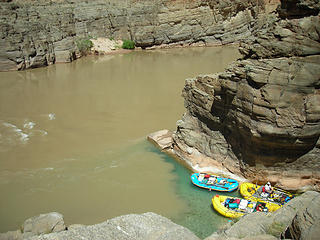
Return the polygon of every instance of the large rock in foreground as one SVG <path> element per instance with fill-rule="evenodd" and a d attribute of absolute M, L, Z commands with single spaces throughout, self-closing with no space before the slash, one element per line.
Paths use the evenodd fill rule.
<path fill-rule="evenodd" d="M 81 239 L 94 240 L 140 240 L 200 240 L 197 236 L 189 230 L 172 222 L 168 219 L 154 213 L 145 213 L 140 215 L 136 214 L 125 215 L 117 217 L 98 224 L 88 226 L 82 225 L 72 225 L 68 227 L 68 230 L 50 233 L 51 234 L 46 234 L 43 232 L 36 231 L 41 235 L 31 237 L 27 234 L 17 234 L 18 231 L 4 234 L 0 234 L 0 240 L 20 240 L 24 239 L 33 240 L 77 240 Z M 35 221 L 38 217 L 35 218 L 31 218 Z M 27 224 L 29 226 L 29 220 Z"/>
<path fill-rule="evenodd" d="M 41 214 L 38 216 L 33 217 L 26 220 L 23 225 L 22 228 L 25 236 L 31 236 L 36 235 L 47 234 L 53 232 L 59 232 L 65 230 L 66 228 L 63 217 L 61 214 L 54 212 L 53 213 L 45 214 Z"/>
<path fill-rule="evenodd" d="M 5 233 L 0 233 L 0 240 L 18 240 L 31 238 L 31 237 L 39 235 L 52 233 L 56 232 L 60 232 L 66 230 L 66 228 L 62 214 L 55 212 L 50 212 L 52 213 L 41 214 L 37 216 L 32 217 L 26 220 L 25 221 L 21 227 L 21 230 L 12 231 Z"/>

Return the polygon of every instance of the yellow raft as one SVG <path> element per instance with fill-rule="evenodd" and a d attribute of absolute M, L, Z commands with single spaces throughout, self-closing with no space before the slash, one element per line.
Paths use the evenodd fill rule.
<path fill-rule="evenodd" d="M 222 215 L 226 217 L 233 218 L 237 218 L 241 217 L 246 214 L 257 211 L 268 212 L 272 212 L 278 209 L 279 208 L 274 208 L 273 206 L 268 203 L 263 203 L 251 200 L 242 199 L 234 197 L 219 195 L 217 195 L 212 198 L 212 202 L 214 209 Z M 231 207 L 231 204 L 233 204 L 237 201 L 236 205 Z"/>
<path fill-rule="evenodd" d="M 263 193 L 262 190 L 263 186 L 261 186 L 251 183 L 242 183 L 240 187 L 240 193 L 244 198 L 249 199 L 255 201 L 259 201 L 263 202 L 268 203 L 274 208 L 278 209 L 283 206 L 286 202 L 290 201 L 294 196 L 294 195 L 281 189 L 277 188 L 273 188 L 273 192 L 271 194 Z"/>
<path fill-rule="evenodd" d="M 226 217 L 233 218 L 238 218 L 244 215 L 246 214 L 242 212 L 237 212 L 234 210 L 228 209 L 228 208 L 224 206 L 223 202 L 230 197 L 226 196 L 217 195 L 212 198 L 212 202 L 214 209 L 222 215 Z"/>

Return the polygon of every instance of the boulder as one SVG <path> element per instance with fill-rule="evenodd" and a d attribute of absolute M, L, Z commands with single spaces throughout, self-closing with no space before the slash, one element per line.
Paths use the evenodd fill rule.
<path fill-rule="evenodd" d="M 135 214 L 131 214 L 117 217 L 101 223 L 89 226 L 83 226 L 79 225 L 68 230 L 57 233 L 53 233 L 39 236 L 35 236 L 29 239 L 32 240 L 66 240 L 64 239 L 73 240 L 85 239 L 96 240 L 111 240 L 115 239 L 122 240 L 133 240 L 137 239 L 142 240 L 147 240 L 151 239 L 158 240 L 200 240 L 191 231 L 174 223 L 168 219 L 159 215 L 152 213 L 145 213 L 139 215 Z"/>
<path fill-rule="evenodd" d="M 23 233 L 25 235 L 29 235 L 27 236 L 46 234 L 54 232 L 59 232 L 65 230 L 66 228 L 63 217 L 61 214 L 54 212 L 53 212 L 45 214 L 41 214 L 38 216 L 33 217 L 26 220 L 25 221 L 22 227 Z"/>
<path fill-rule="evenodd" d="M 320 210 L 319 212 L 320 197 L 318 197 L 308 205 L 306 205 L 306 209 L 304 210 L 299 210 L 293 220 L 290 226 L 289 227 L 289 232 L 291 236 L 295 239 L 308 240 L 314 239 L 318 239 L 320 235 Z"/>
<path fill-rule="evenodd" d="M 0 233 L 0 240 L 21 240 L 23 239 L 23 235 L 21 231 L 19 230 L 15 230 L 17 231 L 10 231 L 6 233 Z"/>
<path fill-rule="evenodd" d="M 66 228 L 64 224 L 62 215 L 54 212 L 53 213 L 43 214 L 27 219 L 23 225 L 23 233 L 19 230 L 5 233 L 0 233 L 0 240 L 21 240 L 25 239 L 32 240 L 77 240 L 81 239 L 100 240 L 111 240 L 115 239 L 122 240 L 147 240 L 151 239 L 156 240 L 200 240 L 196 235 L 186 228 L 176 224 L 166 218 L 151 212 L 142 214 L 132 214 L 120 216 L 95 225 L 88 225 L 74 224 Z"/>

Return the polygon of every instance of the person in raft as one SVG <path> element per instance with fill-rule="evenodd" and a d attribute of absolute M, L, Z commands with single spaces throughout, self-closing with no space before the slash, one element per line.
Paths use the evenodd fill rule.
<path fill-rule="evenodd" d="M 270 194 L 273 192 L 272 186 L 271 186 L 270 182 L 266 182 L 268 183 L 263 187 L 262 192 L 264 192 Z"/>
<path fill-rule="evenodd" d="M 218 183 L 223 185 L 227 183 L 228 182 L 224 179 L 221 179 L 221 181 L 220 179 Z"/>

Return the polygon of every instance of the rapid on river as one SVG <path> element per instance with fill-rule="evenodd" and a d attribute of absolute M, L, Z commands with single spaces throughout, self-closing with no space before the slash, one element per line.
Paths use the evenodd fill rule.
<path fill-rule="evenodd" d="M 149 51 L 135 51 L 125 54 L 85 57 L 68 64 L 56 64 L 48 67 L 16 72 L 0 72 L 0 232 L 18 229 L 25 219 L 44 213 L 56 211 L 64 215 L 66 224 L 95 224 L 116 216 L 133 213 L 155 212 L 187 227 L 201 237 L 205 237 L 227 220 L 216 214 L 211 207 L 212 193 L 192 186 L 189 171 L 158 150 L 145 139 L 148 134 L 163 129 L 174 130 L 176 121 L 180 119 L 185 111 L 181 94 L 186 79 L 197 75 L 221 71 L 239 55 L 235 46 L 178 49 Z M 207 219 L 208 223 L 202 223 L 195 219 Z"/>

